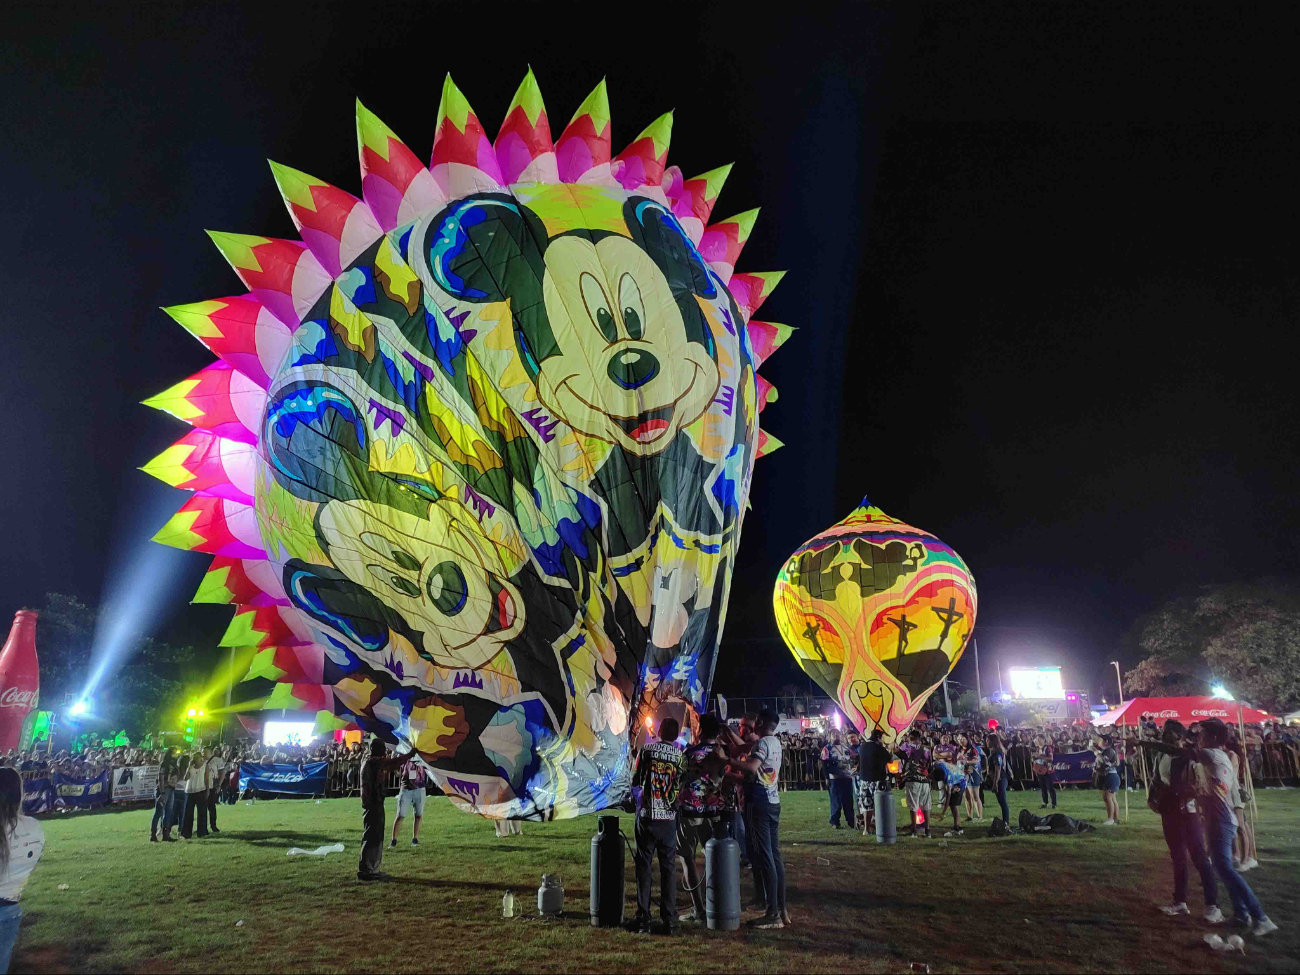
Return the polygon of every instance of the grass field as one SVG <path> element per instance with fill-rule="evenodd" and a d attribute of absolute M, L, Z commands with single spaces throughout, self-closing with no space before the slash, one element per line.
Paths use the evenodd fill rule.
<path fill-rule="evenodd" d="M 495 838 L 491 825 L 430 800 L 420 848 L 409 847 L 409 819 L 399 848 L 384 855 L 389 883 L 364 885 L 354 880 L 360 832 L 359 800 L 279 800 L 219 809 L 220 835 L 192 843 L 149 844 L 147 810 L 73 814 L 46 821 L 46 852 L 24 895 L 25 916 L 11 971 L 53 972 L 411 972 L 430 971 L 625 972 L 903 972 L 914 962 L 927 962 L 933 971 L 1300 972 L 1300 791 L 1260 792 L 1260 868 L 1246 876 L 1282 931 L 1257 943 L 1248 936 L 1246 957 L 1214 954 L 1201 941 L 1209 927 L 1193 917 L 1167 919 L 1155 909 L 1170 896 L 1171 871 L 1156 818 L 1132 795 L 1130 824 L 1081 837 L 983 837 L 987 827 L 969 827 L 966 839 L 910 840 L 883 848 L 853 832 L 828 829 L 825 793 L 787 793 L 783 798 L 782 840 L 794 926 L 783 931 L 718 933 L 689 927 L 676 939 L 591 928 L 587 916 L 590 818 L 545 825 L 525 824 L 523 837 Z M 501 919 L 501 895 L 509 887 L 530 912 L 541 873 L 558 871 L 565 882 L 567 915 L 559 920 Z M 1062 811 L 1098 822 L 1103 816 L 1097 792 L 1066 792 Z M 348 849 L 325 858 L 285 857 L 290 846 L 312 848 L 338 840 Z M 1037 795 L 1012 793 L 1012 819 L 1024 804 L 1037 811 Z M 631 859 L 627 863 L 629 916 L 634 895 Z M 1190 904 L 1196 913 L 1202 900 L 1194 879 Z"/>

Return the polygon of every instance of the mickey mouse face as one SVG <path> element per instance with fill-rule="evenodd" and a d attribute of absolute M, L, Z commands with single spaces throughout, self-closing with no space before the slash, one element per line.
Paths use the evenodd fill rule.
<path fill-rule="evenodd" d="M 721 380 L 705 307 L 739 316 L 729 295 L 712 280 L 698 252 L 667 208 L 648 198 L 593 187 L 579 199 L 562 187 L 552 191 L 530 198 L 538 212 L 507 194 L 478 194 L 456 202 L 413 230 L 410 247 L 427 259 L 418 271 L 427 286 L 467 303 L 508 303 L 520 363 L 533 380 L 544 407 L 577 431 L 618 445 L 634 455 L 650 455 L 666 448 L 677 432 L 697 419 L 713 400 Z"/>
<path fill-rule="evenodd" d="M 318 529 L 334 564 L 353 582 L 374 594 L 381 602 L 399 613 L 411 629 L 422 635 L 424 648 L 437 665 L 452 668 L 479 668 L 491 660 L 524 626 L 524 602 L 490 545 L 468 525 L 453 517 L 440 503 L 430 504 L 428 519 L 367 501 L 330 502 L 319 512 Z"/>
<path fill-rule="evenodd" d="M 688 341 L 682 314 L 665 276 L 646 251 L 628 238 L 610 235 L 595 242 L 579 235 L 557 238 L 546 251 L 543 293 L 550 328 L 560 352 L 542 360 L 536 382 L 542 403 L 580 432 L 620 445 L 635 455 L 653 454 L 667 445 L 678 430 L 697 419 L 716 395 L 720 371 L 703 344 Z"/>

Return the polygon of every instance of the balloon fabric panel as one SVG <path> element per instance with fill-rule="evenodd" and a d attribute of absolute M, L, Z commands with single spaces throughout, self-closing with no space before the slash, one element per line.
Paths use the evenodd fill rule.
<path fill-rule="evenodd" d="M 700 710 L 707 700 L 755 458 L 778 443 L 758 428 L 758 413 L 776 394 L 755 370 L 792 330 L 749 319 L 780 275 L 732 275 L 754 213 L 705 227 L 729 166 L 689 181 L 666 162 L 672 115 L 657 118 L 621 155 L 611 156 L 608 100 L 603 81 L 553 146 L 537 82 L 527 73 L 494 145 L 450 78 L 443 87 L 431 165 L 427 169 L 376 116 L 357 105 L 363 200 L 279 163 L 271 167 L 303 243 L 247 235 L 211 234 L 251 293 L 167 310 L 221 360 L 148 402 L 198 428 L 144 468 L 195 497 L 155 538 L 163 543 L 219 555 L 196 599 L 232 604 L 237 612 L 222 644 L 249 648 L 250 676 L 277 681 L 265 706 L 314 711 L 320 728 L 354 726 L 415 747 L 443 790 L 463 807 L 487 816 L 545 819 L 578 815 L 620 803 L 629 792 L 629 728 L 669 700 Z"/>
<path fill-rule="evenodd" d="M 847 518 L 804 544 L 784 563 L 774 589 L 774 611 L 780 633 L 801 667 L 838 702 L 855 727 L 864 733 L 880 727 L 887 743 L 903 736 L 927 698 L 960 658 L 976 622 L 976 591 L 973 577 L 957 553 L 931 534 L 891 518 L 865 500 Z"/>

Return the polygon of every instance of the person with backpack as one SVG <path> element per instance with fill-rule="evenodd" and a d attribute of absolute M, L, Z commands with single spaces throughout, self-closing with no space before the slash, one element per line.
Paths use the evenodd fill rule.
<path fill-rule="evenodd" d="M 1210 859 L 1219 877 L 1227 888 L 1235 911 L 1234 923 L 1252 930 L 1258 938 L 1278 930 L 1278 925 L 1269 919 L 1254 893 L 1233 865 L 1232 846 L 1239 826 L 1229 798 L 1235 774 L 1230 757 L 1224 748 L 1228 737 L 1228 727 L 1216 717 L 1200 722 L 1201 730 L 1198 746 L 1179 749 L 1162 743 L 1151 743 L 1153 747 L 1189 762 L 1170 767 L 1176 798 L 1194 790 L 1198 808 L 1204 814 Z"/>
<path fill-rule="evenodd" d="M 1200 875 L 1205 903 L 1205 921 L 1219 924 L 1225 919 L 1217 903 L 1217 889 L 1213 866 L 1206 852 L 1203 829 L 1197 804 L 1196 772 L 1190 757 L 1165 752 L 1154 757 L 1154 773 L 1148 791 L 1148 806 L 1161 817 L 1163 834 L 1173 866 L 1174 892 L 1172 904 L 1160 908 L 1168 916 L 1190 914 L 1187 901 L 1189 859 Z M 1168 747 L 1181 748 L 1185 745 L 1186 731 L 1181 722 L 1171 719 L 1165 723 L 1162 740 Z M 1142 747 L 1155 746 L 1154 742 L 1142 740 Z"/>

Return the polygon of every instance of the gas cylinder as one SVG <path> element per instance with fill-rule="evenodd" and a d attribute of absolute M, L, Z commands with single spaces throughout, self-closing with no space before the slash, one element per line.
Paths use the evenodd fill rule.
<path fill-rule="evenodd" d="M 557 916 L 563 913 L 564 888 L 558 875 L 547 874 L 542 876 L 542 884 L 538 889 L 537 898 L 538 914 Z"/>
<path fill-rule="evenodd" d="M 706 842 L 704 851 L 705 865 L 705 886 L 706 922 L 709 930 L 738 930 L 740 921 L 740 879 L 739 872 L 740 850 L 739 843 L 729 835 L 728 823 L 718 827 L 722 832 Z"/>
<path fill-rule="evenodd" d="M 881 844 L 896 844 L 896 810 L 892 800 L 892 791 L 887 789 L 877 789 L 874 794 L 874 805 L 876 828 L 876 841 Z"/>
<path fill-rule="evenodd" d="M 620 829 L 619 816 L 601 816 L 598 821 L 598 831 L 591 841 L 590 914 L 592 926 L 617 927 L 624 922 L 624 884 L 625 868 L 623 839 Z"/>
<path fill-rule="evenodd" d="M 10 633 L 0 653 L 0 752 L 18 747 L 25 719 L 37 707 L 39 699 L 39 665 L 35 641 L 35 633 L 38 613 L 31 610 L 21 610 L 16 613 Z"/>

